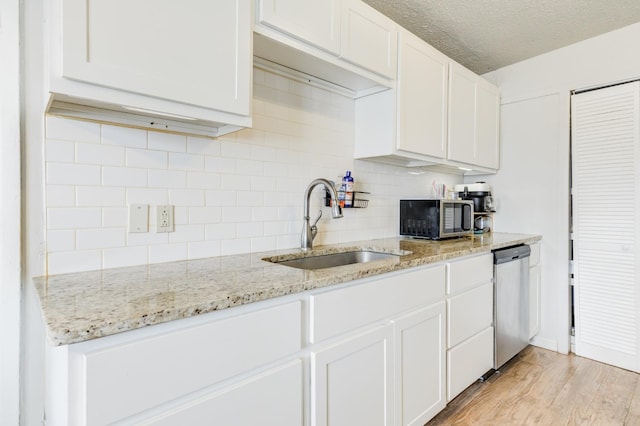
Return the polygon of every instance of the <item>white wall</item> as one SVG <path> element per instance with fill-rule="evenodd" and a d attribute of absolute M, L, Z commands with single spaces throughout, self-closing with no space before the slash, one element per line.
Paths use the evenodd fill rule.
<path fill-rule="evenodd" d="M 214 139 L 190 137 L 53 117 L 47 117 L 45 153 L 46 173 L 46 245 L 48 273 L 52 274 L 232 254 L 299 247 L 302 223 L 303 191 L 312 179 L 322 177 L 336 180 L 350 169 L 356 181 L 356 189 L 371 192 L 367 209 L 345 209 L 343 219 L 331 220 L 329 209 L 324 209 L 324 219 L 320 221 L 316 245 L 396 236 L 398 231 L 398 199 L 403 196 L 428 196 L 433 180 L 451 185 L 461 180 L 460 176 L 429 173 L 417 176 L 402 168 L 354 160 L 354 100 L 256 68 L 254 76 L 253 128 Z M 127 217 L 129 204 L 146 204 L 150 206 L 150 233 L 127 233 Z M 175 233 L 155 233 L 154 206 L 163 204 L 175 205 Z M 313 198 L 312 218 L 316 216 L 323 192 L 318 189 Z"/>
<path fill-rule="evenodd" d="M 0 5 L 0 60 L 2 71 L 0 81 L 0 201 L 0 295 L 0 424 L 15 425 L 19 420 L 20 368 L 20 316 L 21 296 L 20 273 L 20 105 L 19 2 L 18 0 L 1 0 Z"/>
<path fill-rule="evenodd" d="M 542 234 L 542 321 L 540 333 L 534 340 L 534 344 L 564 353 L 569 352 L 569 292 L 568 287 L 569 237 L 568 214 L 569 194 L 570 90 L 598 86 L 625 80 L 640 78 L 640 56 L 637 51 L 640 37 L 639 23 L 497 70 L 484 76 L 500 87 L 502 96 L 501 157 L 501 170 L 497 175 L 481 177 L 492 185 L 499 204 L 494 229 L 501 231 L 530 232 Z"/>

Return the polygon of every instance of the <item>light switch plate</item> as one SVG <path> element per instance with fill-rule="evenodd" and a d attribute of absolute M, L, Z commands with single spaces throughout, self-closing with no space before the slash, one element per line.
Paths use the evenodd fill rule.
<path fill-rule="evenodd" d="M 148 232 L 148 205 L 144 204 L 131 204 L 129 207 L 129 233 L 143 233 Z"/>

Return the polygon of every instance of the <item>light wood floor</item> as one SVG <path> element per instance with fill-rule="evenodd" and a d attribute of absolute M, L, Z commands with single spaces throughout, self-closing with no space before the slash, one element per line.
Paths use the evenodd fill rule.
<path fill-rule="evenodd" d="M 640 425 L 640 375 L 632 372 L 573 355 L 567 356 L 530 346 L 484 383 L 477 382 L 451 402 L 446 409 L 429 422 L 427 426 L 446 425 L 600 425 Z"/>

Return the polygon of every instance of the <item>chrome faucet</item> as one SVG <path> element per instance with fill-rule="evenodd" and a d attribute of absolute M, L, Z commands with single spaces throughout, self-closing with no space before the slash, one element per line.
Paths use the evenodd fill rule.
<path fill-rule="evenodd" d="M 337 192 L 336 191 L 333 182 L 323 178 L 319 178 L 312 181 L 305 190 L 304 199 L 304 220 L 301 238 L 301 249 L 304 250 L 312 249 L 313 241 L 317 233 L 317 223 L 323 215 L 321 210 L 318 217 L 314 222 L 312 226 L 310 223 L 309 208 L 311 191 L 318 185 L 323 185 L 329 194 L 330 195 L 332 210 L 332 218 L 339 218 L 343 217 L 341 208 L 339 204 Z"/>

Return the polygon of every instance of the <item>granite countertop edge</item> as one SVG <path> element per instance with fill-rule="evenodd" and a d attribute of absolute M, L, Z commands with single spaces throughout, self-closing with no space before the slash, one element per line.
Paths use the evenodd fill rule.
<path fill-rule="evenodd" d="M 39 277 L 33 279 L 50 342 L 54 346 L 73 344 L 143 327 L 198 315 L 374 276 L 516 245 L 541 241 L 541 235 L 495 233 L 488 237 L 435 241 L 394 238 L 370 240 L 320 246 L 306 253 L 298 249 L 283 250 L 164 263 Z M 267 258 L 279 260 L 363 249 L 399 254 L 398 258 L 318 270 L 304 270 L 292 268 L 263 260 Z"/>

